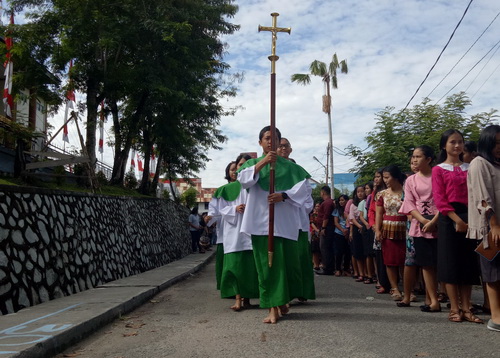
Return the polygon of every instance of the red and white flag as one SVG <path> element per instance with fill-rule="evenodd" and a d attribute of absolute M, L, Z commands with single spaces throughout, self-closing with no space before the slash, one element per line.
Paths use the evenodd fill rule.
<path fill-rule="evenodd" d="M 104 101 L 102 101 L 101 104 L 100 120 L 99 124 L 100 136 L 99 140 L 98 149 L 100 153 L 103 153 L 104 133 Z"/>
<path fill-rule="evenodd" d="M 137 156 L 138 169 L 140 172 L 144 171 L 143 167 L 143 163 L 138 153 Z"/>
<path fill-rule="evenodd" d="M 6 36 L 5 40 L 7 52 L 6 59 L 4 64 L 5 70 L 4 74 L 5 78 L 3 97 L 4 108 L 6 117 L 12 118 L 12 112 L 14 104 L 12 93 L 13 64 L 11 58 L 11 51 L 13 43 L 12 37 Z M 10 25 L 14 24 L 14 17 L 12 12 L 10 19 Z"/>
<path fill-rule="evenodd" d="M 63 141 L 69 143 L 68 132 L 67 124 L 69 111 L 70 109 L 74 109 L 75 97 L 74 91 L 71 87 L 71 77 L 69 80 L 69 84 L 70 88 L 68 90 L 66 94 L 66 99 L 65 114 L 64 118 L 63 135 Z M 70 73 L 73 66 L 73 62 L 74 61 L 70 60 L 69 69 L 69 73 Z"/>
<path fill-rule="evenodd" d="M 130 166 L 131 164 L 131 167 L 135 169 L 135 158 L 136 154 L 135 150 L 132 150 L 131 161 Z"/>
<path fill-rule="evenodd" d="M 150 172 L 154 174 L 156 170 L 156 159 L 155 155 L 154 146 L 152 146 L 151 151 L 150 169 Z"/>

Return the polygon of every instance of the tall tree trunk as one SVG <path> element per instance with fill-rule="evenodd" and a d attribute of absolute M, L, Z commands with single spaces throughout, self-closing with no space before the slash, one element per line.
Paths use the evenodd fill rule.
<path fill-rule="evenodd" d="M 87 81 L 87 112 L 86 135 L 86 153 L 90 159 L 90 164 L 91 168 L 95 168 L 96 160 L 96 139 L 97 117 L 98 98 L 97 97 L 97 83 L 91 77 Z"/>
<path fill-rule="evenodd" d="M 150 136 L 149 126 L 146 123 L 143 133 L 144 157 L 144 162 L 143 173 L 140 186 L 139 188 L 139 192 L 145 195 L 149 195 L 150 183 L 149 179 L 150 175 L 150 162 L 152 142 Z"/>
<path fill-rule="evenodd" d="M 123 183 L 127 167 L 127 163 L 133 140 L 137 137 L 141 118 L 143 114 L 147 100 L 149 97 L 149 91 L 143 91 L 135 112 L 130 120 L 130 124 L 125 139 L 123 137 L 123 133 L 120 133 L 121 137 L 121 147 L 115 146 L 115 156 L 113 168 L 113 172 L 111 182 L 112 185 L 123 185 Z M 115 137 L 116 135 L 116 127 L 115 128 Z M 122 128 L 120 124 L 118 128 Z M 112 120 L 115 120 L 114 116 Z M 119 118 L 117 118 L 118 122 Z"/>

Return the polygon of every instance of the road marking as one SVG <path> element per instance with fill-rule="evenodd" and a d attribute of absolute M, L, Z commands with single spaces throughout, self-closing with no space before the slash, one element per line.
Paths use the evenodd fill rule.
<path fill-rule="evenodd" d="M 43 316 L 0 331 L 0 334 L 5 336 L 0 336 L 0 340 L 15 338 L 17 339 L 22 338 L 32 339 L 29 341 L 24 341 L 17 343 L 0 343 L 0 347 L 11 347 L 38 343 L 53 337 L 52 333 L 62 331 L 74 325 L 72 324 L 48 324 L 32 330 L 30 331 L 25 331 L 30 324 L 56 315 L 82 305 L 82 302 Z M 0 355 L 19 353 L 16 351 L 0 351 Z M 44 334 L 34 334 L 36 333 L 46 333 Z"/>

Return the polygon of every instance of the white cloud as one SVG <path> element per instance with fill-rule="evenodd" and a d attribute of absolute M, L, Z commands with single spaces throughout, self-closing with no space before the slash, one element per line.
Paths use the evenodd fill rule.
<path fill-rule="evenodd" d="M 310 86 L 300 86 L 291 82 L 291 74 L 308 72 L 308 65 L 316 59 L 329 63 L 334 52 L 349 64 L 349 75 L 339 75 L 339 89 L 332 92 L 333 100 L 332 116 L 335 146 L 343 150 L 349 143 L 365 148 L 364 137 L 375 126 L 375 113 L 387 106 L 403 108 L 422 81 L 450 36 L 469 1 L 437 0 L 410 0 L 406 1 L 384 0 L 371 1 L 353 0 L 240 0 L 239 11 L 232 22 L 241 25 L 240 31 L 223 39 L 229 44 L 226 60 L 234 71 L 245 71 L 245 81 L 241 83 L 238 97 L 225 101 L 224 106 L 240 105 L 245 108 L 232 117 L 223 118 L 221 127 L 228 140 L 221 151 L 210 151 L 206 170 L 199 172 L 204 187 L 216 187 L 224 184 L 225 165 L 243 151 L 259 151 L 257 134 L 269 121 L 269 83 L 271 36 L 269 32 L 257 32 L 258 25 L 271 26 L 271 12 L 279 12 L 278 27 L 292 27 L 291 34 L 282 33 L 278 34 L 277 53 L 280 57 L 277 63 L 277 125 L 283 135 L 290 139 L 294 150 L 291 156 L 318 179 L 324 179 L 324 168 L 311 158 L 315 156 L 326 164 L 326 148 L 328 140 L 327 117 L 322 111 L 321 101 L 323 86 L 319 78 L 314 78 Z M 500 10 L 500 3 L 493 1 L 474 1 L 460 27 L 431 75 L 409 106 L 415 105 L 433 89 L 476 39 Z M 498 41 L 497 36 L 500 30 L 500 19 L 497 19 L 469 53 L 432 95 L 433 100 L 439 99 Z M 472 96 L 492 73 L 491 77 L 473 99 L 473 106 L 467 110 L 471 114 L 499 107 L 496 85 L 498 74 L 492 71 L 500 64 L 500 50 L 472 84 L 468 94 Z M 348 158 L 335 153 L 335 172 L 346 172 L 354 163 Z M 482 67 L 483 62 L 451 93 L 465 90 Z"/>

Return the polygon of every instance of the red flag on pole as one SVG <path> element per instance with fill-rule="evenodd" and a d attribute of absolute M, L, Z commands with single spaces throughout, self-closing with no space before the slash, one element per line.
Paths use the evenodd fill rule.
<path fill-rule="evenodd" d="M 141 159 L 139 155 L 140 154 L 137 154 L 138 170 L 140 171 L 144 171 L 143 166 L 143 164 Z"/>
<path fill-rule="evenodd" d="M 136 153 L 135 150 L 132 150 L 131 161 L 131 167 L 135 169 L 135 157 Z"/>
<path fill-rule="evenodd" d="M 6 60 L 4 64 L 5 70 L 4 74 L 5 76 L 5 80 L 3 98 L 4 108 L 6 117 L 12 118 L 12 112 L 14 105 L 12 93 L 13 64 L 11 58 L 11 51 L 13 43 L 12 37 L 8 36 L 5 39 L 7 52 L 6 56 Z M 10 24 L 13 25 L 14 23 L 14 16 L 11 12 L 10 19 Z"/>

